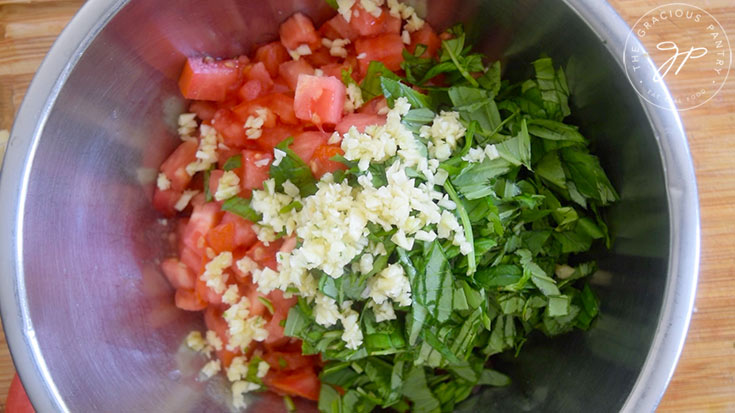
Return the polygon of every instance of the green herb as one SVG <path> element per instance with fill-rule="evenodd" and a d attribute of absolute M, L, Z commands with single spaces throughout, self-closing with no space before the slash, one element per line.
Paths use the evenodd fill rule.
<path fill-rule="evenodd" d="M 275 312 L 274 307 L 270 300 L 265 297 L 261 296 L 257 296 L 258 300 L 266 307 L 271 314 L 274 314 Z"/>
<path fill-rule="evenodd" d="M 271 164 L 269 173 L 271 178 L 275 179 L 276 187 L 281 190 L 283 183 L 287 180 L 299 188 L 301 195 L 305 197 L 316 193 L 316 181 L 310 169 L 302 159 L 292 151 L 289 147 L 293 142 L 293 138 L 288 138 L 277 145 L 275 148 L 282 151 L 286 154 L 277 165 Z"/>
<path fill-rule="evenodd" d="M 228 211 L 240 216 L 254 223 L 258 222 L 261 218 L 259 214 L 250 206 L 250 201 L 246 199 L 236 196 L 227 200 L 223 203 L 222 208 L 224 211 Z"/>
<path fill-rule="evenodd" d="M 369 65 L 365 76 L 361 84 L 362 94 L 363 98 L 366 102 L 378 96 L 383 95 L 382 83 L 382 79 L 388 79 L 398 81 L 400 78 L 387 68 L 382 62 L 372 61 Z M 343 82 L 345 78 L 343 72 Z M 350 80 L 354 82 L 350 76 Z"/>
<path fill-rule="evenodd" d="M 401 97 L 405 97 L 413 109 L 426 108 L 431 108 L 432 104 L 431 99 L 426 95 L 420 93 L 400 81 L 394 80 L 388 77 L 381 77 L 380 80 L 382 91 L 392 108 L 392 106 L 395 100 Z"/>
<path fill-rule="evenodd" d="M 242 155 L 236 155 L 227 159 L 223 167 L 224 171 L 229 171 L 242 167 Z"/>

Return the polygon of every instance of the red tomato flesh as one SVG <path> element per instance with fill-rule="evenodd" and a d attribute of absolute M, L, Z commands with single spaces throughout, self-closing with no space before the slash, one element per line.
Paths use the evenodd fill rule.
<path fill-rule="evenodd" d="M 306 75 L 301 75 L 299 78 L 294 100 L 294 106 L 296 117 L 303 120 L 312 122 L 317 125 L 328 124 L 336 124 L 341 121 L 346 97 L 346 88 L 340 79 L 332 76 L 326 77 L 322 77 Z"/>
<path fill-rule="evenodd" d="M 237 83 L 239 77 L 237 61 L 230 60 L 222 61 L 216 61 L 210 58 L 188 58 L 179 80 L 179 86 L 182 94 L 186 99 L 213 101 L 221 101 L 225 99 L 228 89 Z"/>
<path fill-rule="evenodd" d="M 312 51 L 321 46 L 321 39 L 314 26 L 310 18 L 301 13 L 296 13 L 284 22 L 280 27 L 279 32 L 282 44 L 289 50 L 295 50 L 302 45 L 308 45 Z"/>
<path fill-rule="evenodd" d="M 400 70 L 403 59 L 402 53 L 404 48 L 404 44 L 399 34 L 388 33 L 368 38 L 361 38 L 355 41 L 355 45 L 359 66 L 362 73 L 366 73 L 370 62 L 373 61 L 378 61 L 384 64 L 389 70 L 394 71 Z"/>

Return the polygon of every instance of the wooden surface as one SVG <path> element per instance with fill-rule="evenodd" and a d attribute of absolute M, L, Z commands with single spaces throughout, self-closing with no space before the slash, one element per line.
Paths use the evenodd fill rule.
<path fill-rule="evenodd" d="M 700 107 L 681 114 L 688 136 L 698 177 L 702 222 L 702 248 L 700 278 L 695 311 L 684 351 L 673 379 L 658 411 L 703 412 L 735 412 L 735 160 L 735 72 L 730 80 L 713 100 Z M 84 1 L 76 0 L 0 0 L 0 149 L 4 147 L 8 135 L 1 130 L 8 130 L 32 76 L 54 39 Z M 735 7 L 732 0 L 689 0 L 690 4 L 703 8 L 716 17 L 735 42 Z M 672 0 L 609 0 L 630 25 L 649 10 Z M 6 394 L 13 372 L 4 337 L 0 330 L 0 412 L 2 412 Z M 701 67 L 703 77 L 708 69 Z"/>

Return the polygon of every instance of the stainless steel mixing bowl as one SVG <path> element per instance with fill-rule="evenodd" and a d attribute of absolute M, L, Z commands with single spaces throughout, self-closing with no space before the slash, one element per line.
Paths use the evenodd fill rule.
<path fill-rule="evenodd" d="M 199 384 L 194 379 L 198 359 L 179 348 L 185 333 L 201 324 L 197 316 L 176 311 L 171 304 L 171 292 L 158 271 L 156 261 L 167 254 L 166 230 L 151 207 L 152 173 L 175 144 L 175 118 L 184 107 L 175 83 L 185 56 L 205 53 L 221 57 L 247 52 L 251 45 L 274 38 L 278 24 L 295 10 L 303 10 L 319 21 L 331 12 L 321 0 L 174 0 L 89 0 L 59 38 L 32 83 L 12 131 L 0 182 L 0 294 L 4 327 L 19 374 L 38 411 L 112 412 L 205 411 L 227 410 L 223 383 Z M 634 92 L 620 65 L 628 26 L 601 0 L 452 0 L 415 1 L 436 27 L 464 20 L 487 53 L 504 60 L 507 74 L 513 79 L 527 75 L 528 63 L 544 52 L 566 68 L 573 92 L 574 119 L 590 139 L 623 199 L 607 212 L 617 241 L 612 251 L 598 250 L 600 270 L 593 280 L 602 302 L 600 319 L 589 333 L 578 332 L 553 340 L 534 336 L 518 359 L 506 356 L 497 364 L 515 379 L 511 388 L 483 390 L 463 408 L 467 411 L 650 411 L 655 408 L 672 374 L 686 334 L 695 293 L 699 247 L 699 219 L 695 178 L 686 140 L 677 112 L 648 105 Z M 280 410 L 284 404 L 272 398 L 253 408 L 257 411 Z M 633 78 L 665 96 L 665 87 L 646 78 Z"/>

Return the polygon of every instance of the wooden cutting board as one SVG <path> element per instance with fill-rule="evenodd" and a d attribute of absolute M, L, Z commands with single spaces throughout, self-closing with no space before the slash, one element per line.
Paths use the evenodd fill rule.
<path fill-rule="evenodd" d="M 704 412 L 735 412 L 735 160 L 735 89 L 733 76 L 716 98 L 704 105 L 681 114 L 688 136 L 698 177 L 702 222 L 702 248 L 700 278 L 695 311 L 683 355 L 659 411 Z M 35 71 L 54 40 L 83 2 L 79 0 L 0 0 L 0 147 L 4 151 L 7 134 L 1 131 L 10 129 L 16 112 Z M 691 4 L 704 8 L 717 18 L 726 31 L 735 35 L 735 7 L 732 0 L 688 0 Z M 630 25 L 654 7 L 664 4 L 670 0 L 609 0 Z M 4 337 L 0 330 L 0 413 L 4 410 L 5 396 L 14 372 Z M 709 68 L 700 67 L 703 77 Z"/>

